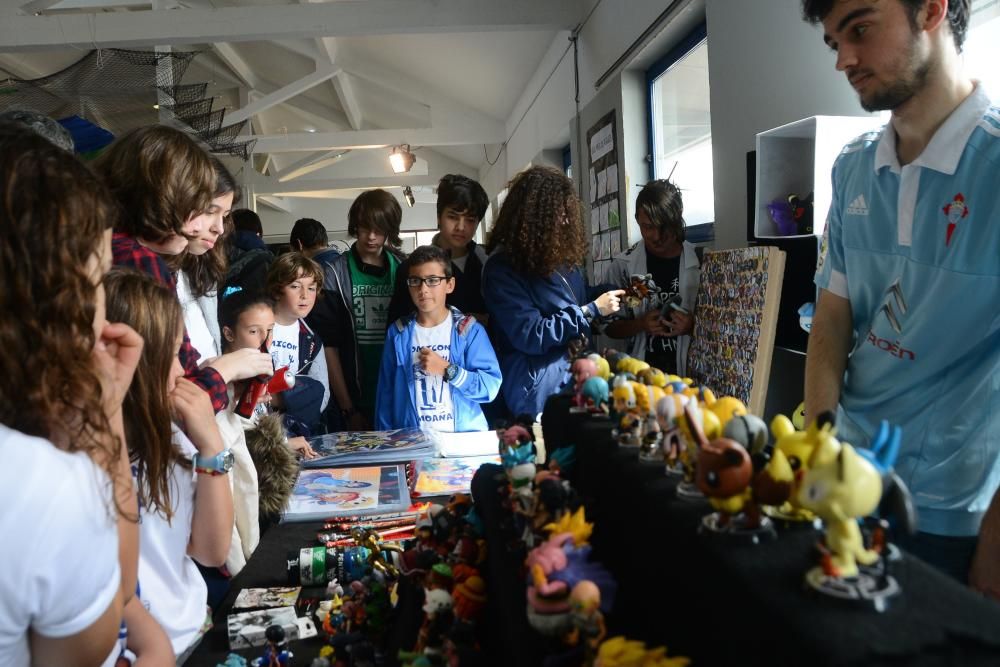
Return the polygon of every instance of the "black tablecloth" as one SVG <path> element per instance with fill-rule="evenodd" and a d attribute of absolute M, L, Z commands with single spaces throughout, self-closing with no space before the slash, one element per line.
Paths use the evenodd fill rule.
<path fill-rule="evenodd" d="M 229 651 L 226 620 L 238 593 L 242 588 L 289 586 L 286 576 L 286 559 L 288 552 L 309 546 L 317 546 L 316 534 L 322 527 L 322 522 L 278 524 L 265 532 L 258 547 L 244 569 L 232 579 L 230 591 L 214 615 L 214 626 L 184 665 L 192 667 L 212 667 L 223 662 L 231 651 L 251 660 L 262 655 L 264 647 Z M 395 651 L 401 646 L 412 648 L 421 621 L 420 608 L 423 594 L 404 579 L 399 588 L 400 599 L 389 633 L 388 664 L 394 664 Z M 290 648 L 295 655 L 292 665 L 308 665 L 325 643 L 321 633 L 318 637 L 290 642 Z M 300 597 L 320 596 L 325 590 L 305 587 Z"/>
<path fill-rule="evenodd" d="M 968 590 L 926 564 L 907 555 L 891 571 L 904 589 L 884 613 L 844 606 L 806 591 L 802 575 L 815 564 L 816 531 L 781 532 L 777 541 L 756 546 L 739 546 L 700 538 L 695 532 L 702 516 L 710 511 L 706 502 L 677 500 L 673 495 L 677 480 L 666 477 L 662 467 L 639 463 L 635 450 L 620 450 L 610 438 L 608 421 L 590 419 L 576 425 L 577 465 L 573 478 L 595 527 L 592 538 L 595 556 L 614 573 L 620 585 L 614 608 L 607 618 L 609 636 L 620 634 L 669 648 L 669 655 L 690 655 L 696 665 L 1000 665 L 1000 605 Z M 501 549 L 490 549 L 490 604 L 497 644 L 504 652 L 501 664 L 532 665 L 541 663 L 541 653 L 555 648 L 532 631 L 525 620 L 525 585 L 519 563 Z M 499 516 L 500 508 L 493 474 L 482 474 L 474 481 L 473 492 L 484 519 Z"/>

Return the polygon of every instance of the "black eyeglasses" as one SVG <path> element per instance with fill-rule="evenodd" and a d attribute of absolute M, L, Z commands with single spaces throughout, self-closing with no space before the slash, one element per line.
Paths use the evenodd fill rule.
<path fill-rule="evenodd" d="M 406 284 L 412 288 L 419 288 L 423 282 L 430 287 L 436 287 L 449 278 L 444 276 L 435 276 L 420 277 L 408 277 L 406 280 Z"/>

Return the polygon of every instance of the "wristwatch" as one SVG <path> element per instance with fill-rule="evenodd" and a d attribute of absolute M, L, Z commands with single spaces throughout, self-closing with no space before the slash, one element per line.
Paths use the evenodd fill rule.
<path fill-rule="evenodd" d="M 193 461 L 195 472 L 214 476 L 229 473 L 234 465 L 234 455 L 228 447 L 213 457 L 207 458 L 203 458 L 200 454 L 196 454 Z"/>
<path fill-rule="evenodd" d="M 455 378 L 458 373 L 459 369 L 456 365 L 450 363 L 446 368 L 444 372 L 444 382 L 451 382 Z"/>

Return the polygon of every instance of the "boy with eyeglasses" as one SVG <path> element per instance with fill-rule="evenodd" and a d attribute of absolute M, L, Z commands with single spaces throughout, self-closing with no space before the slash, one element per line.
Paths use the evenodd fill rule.
<path fill-rule="evenodd" d="M 414 313 L 396 320 L 388 329 L 380 371 L 376 404 L 376 429 L 418 427 L 451 432 L 488 430 L 488 425 L 480 405 L 494 400 L 500 388 L 501 376 L 498 362 L 485 330 L 474 318 L 448 306 L 445 299 L 456 288 L 451 261 L 446 251 L 434 246 L 421 246 L 414 251 L 401 268 L 405 272 L 407 289 L 416 309 Z"/>

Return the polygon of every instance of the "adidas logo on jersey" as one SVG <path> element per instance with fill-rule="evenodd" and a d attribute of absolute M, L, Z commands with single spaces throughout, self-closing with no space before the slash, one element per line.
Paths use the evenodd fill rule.
<path fill-rule="evenodd" d="M 856 197 L 846 209 L 846 213 L 850 215 L 867 216 L 869 215 L 869 209 L 863 194 Z"/>

